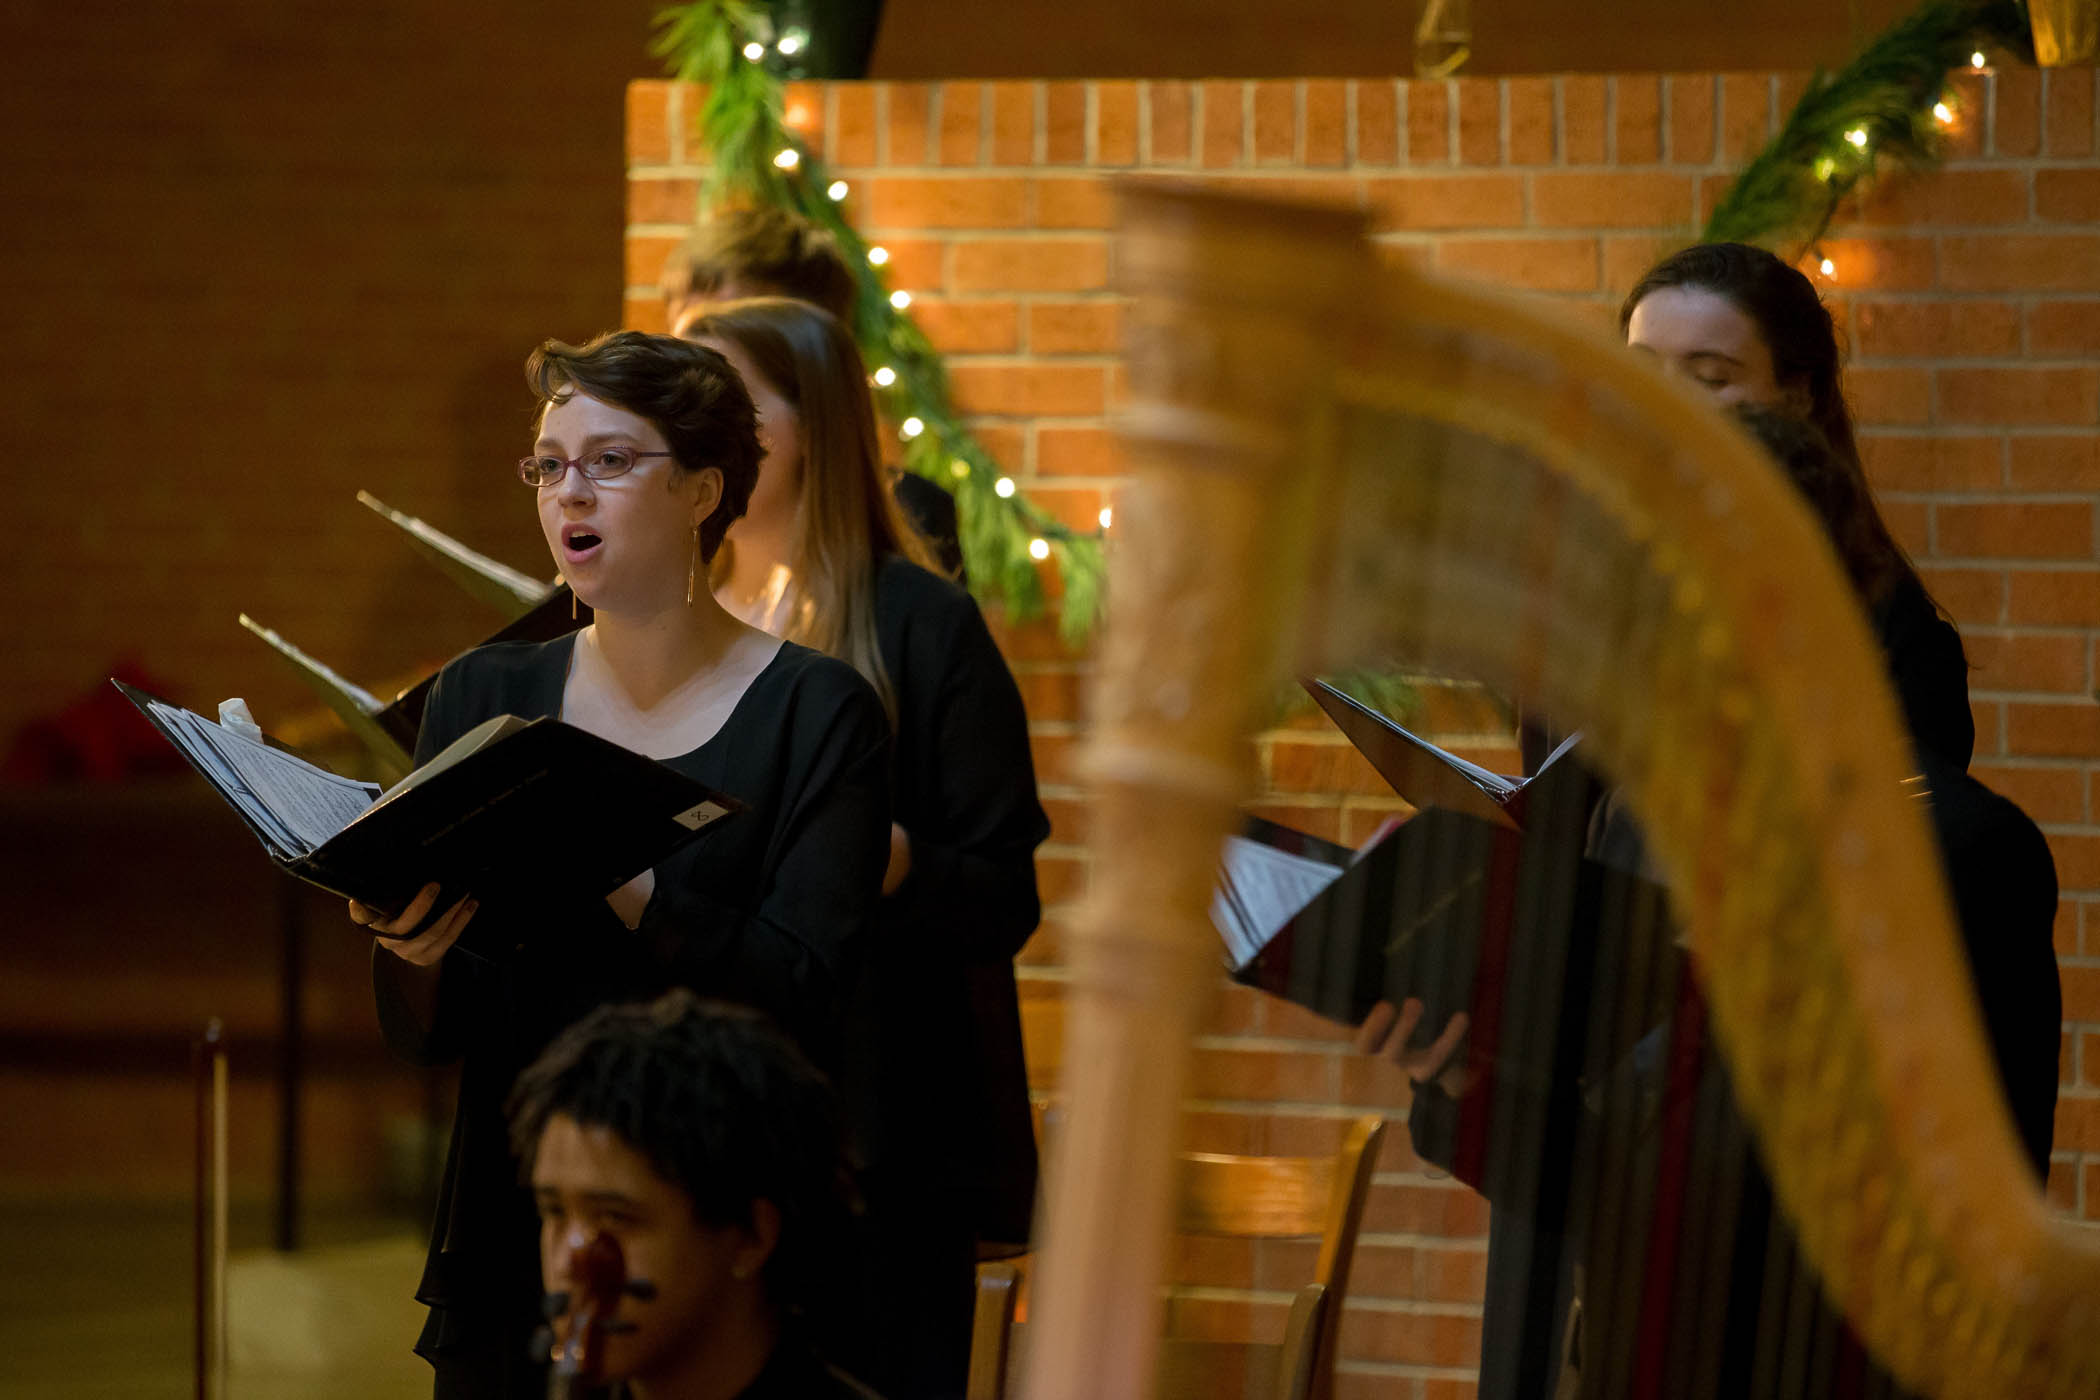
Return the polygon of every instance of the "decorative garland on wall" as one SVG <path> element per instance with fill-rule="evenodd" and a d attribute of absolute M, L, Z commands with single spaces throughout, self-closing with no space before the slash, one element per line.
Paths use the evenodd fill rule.
<path fill-rule="evenodd" d="M 910 293 L 888 287 L 885 249 L 868 244 L 842 214 L 848 183 L 833 178 L 783 117 L 782 77 L 810 47 L 808 33 L 775 26 L 774 6 L 755 0 L 695 0 L 660 12 L 653 48 L 677 80 L 706 86 L 699 127 L 713 162 L 701 199 L 703 209 L 728 199 L 785 207 L 828 231 L 861 277 L 854 330 L 873 377 L 874 393 L 898 428 L 906 467 L 948 489 L 956 498 L 963 561 L 972 587 L 983 599 L 999 598 L 1017 621 L 1042 614 L 1047 597 L 1038 564 L 1054 559 L 1062 585 L 1059 619 L 1063 635 L 1074 644 L 1092 632 L 1103 602 L 1103 538 L 1111 517 L 1104 507 L 1096 531 L 1075 531 L 1031 502 L 955 414 L 942 359 L 909 313 Z"/>
<path fill-rule="evenodd" d="M 803 8 L 780 0 L 691 0 L 659 11 L 652 49 L 678 81 L 702 85 L 707 91 L 698 127 L 713 160 L 700 205 L 736 200 L 784 206 L 830 232 L 861 277 L 854 331 L 872 372 L 878 401 L 898 425 L 906 467 L 946 488 L 956 497 L 963 558 L 974 590 L 1021 620 L 1041 614 L 1047 595 L 1037 565 L 1054 558 L 1063 587 L 1059 625 L 1068 642 L 1084 640 L 1099 618 L 1103 601 L 1102 543 L 1111 513 L 1104 508 L 1098 531 L 1075 531 L 1033 504 L 961 422 L 953 407 L 942 359 L 909 313 L 910 293 L 888 286 L 885 249 L 870 245 L 843 216 L 848 183 L 832 177 L 783 116 L 782 83 L 801 74 L 813 51 L 812 35 L 782 18 Z M 1818 72 L 1771 142 L 1744 167 L 1717 203 L 1701 234 L 1702 241 L 1799 241 L 1798 256 L 1817 257 L 1826 277 L 1835 270 L 1818 245 L 1843 202 L 1888 168 L 1930 169 L 1942 157 L 1946 129 L 1958 118 L 1946 82 L 1955 69 L 1985 69 L 1992 49 L 2032 62 L 2034 51 L 2026 4 L 2019 0 L 1927 0 L 1835 73 Z"/>

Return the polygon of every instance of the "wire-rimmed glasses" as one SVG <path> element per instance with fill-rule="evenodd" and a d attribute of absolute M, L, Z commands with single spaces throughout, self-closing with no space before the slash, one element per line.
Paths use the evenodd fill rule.
<path fill-rule="evenodd" d="M 643 458 L 674 456 L 669 451 L 644 451 L 619 445 L 597 447 L 578 459 L 566 459 L 552 455 L 532 455 L 520 459 L 518 465 L 519 475 L 527 485 L 537 488 L 556 485 L 562 480 L 567 470 L 573 467 L 589 480 L 600 482 L 624 476 Z"/>

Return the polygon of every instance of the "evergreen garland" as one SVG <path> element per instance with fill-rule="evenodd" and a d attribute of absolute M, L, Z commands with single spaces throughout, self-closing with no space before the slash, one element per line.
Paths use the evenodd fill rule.
<path fill-rule="evenodd" d="M 653 48 L 676 80 L 703 85 L 706 93 L 698 125 L 713 162 L 700 202 L 703 210 L 727 199 L 783 206 L 828 231 L 861 279 L 853 329 L 866 362 L 878 377 L 873 392 L 901 431 L 905 467 L 950 490 L 957 502 L 960 542 L 970 584 L 979 597 L 1003 599 L 1010 618 L 1028 619 L 1044 611 L 1045 589 L 1038 560 L 1054 559 L 1061 581 L 1060 629 L 1075 644 L 1091 632 L 1102 611 L 1104 573 L 1101 531 L 1075 531 L 1034 505 L 960 421 L 954 410 L 941 357 L 906 310 L 908 295 L 892 292 L 882 268 L 870 262 L 870 246 L 841 213 L 843 189 L 783 118 L 781 58 L 805 50 L 809 36 L 775 29 L 772 6 L 760 0 L 693 0 L 659 11 Z"/>
<path fill-rule="evenodd" d="M 1701 241 L 1765 242 L 1798 237 L 1801 253 L 1813 249 L 1846 197 L 1872 179 L 1883 162 L 1918 170 L 1936 164 L 1943 154 L 1942 128 L 1953 113 L 1943 106 L 1949 71 L 1970 66 L 1973 54 L 1994 49 L 2032 61 L 2032 41 L 2023 0 L 1927 0 L 1834 74 L 1819 70 L 1770 143 L 1744 167 L 1718 201 L 1701 234 Z"/>

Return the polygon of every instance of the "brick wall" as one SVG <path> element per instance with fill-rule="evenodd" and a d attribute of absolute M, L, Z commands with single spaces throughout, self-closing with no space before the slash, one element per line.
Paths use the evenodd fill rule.
<path fill-rule="evenodd" d="M 1105 414 L 1117 395 L 1109 175 L 1167 171 L 1370 210 L 1380 244 L 1397 259 L 1537 291 L 1606 319 L 1638 272 L 1687 233 L 1732 169 L 1764 139 L 1803 81 L 1796 75 L 1691 74 L 1410 83 L 1359 81 L 848 84 L 794 91 L 789 100 L 851 191 L 853 217 L 892 252 L 891 273 L 950 362 L 957 392 L 988 446 L 1033 496 L 1087 521 L 1118 485 Z M 2057 932 L 2067 1016 L 2052 1198 L 2068 1212 L 2100 1221 L 2100 704 L 2100 522 L 2100 178 L 2092 72 L 2013 72 L 1959 81 L 1956 156 L 1942 173 L 1882 191 L 1824 245 L 1836 266 L 1830 293 L 1854 347 L 1849 379 L 1870 468 L 1892 522 L 1962 626 L 1973 658 L 1979 775 L 2020 801 L 2049 833 L 2065 892 Z M 1474 1195 L 1419 1171 L 1395 1132 L 1370 1207 L 1344 1342 L 1344 1395 L 1435 1398 L 1466 1393 L 1477 1346 L 1487 1210 Z M 1329 1027 L 1282 1004 L 1227 987 L 1200 1048 L 1188 1129 L 1195 1147 L 1245 1151 L 1326 1151 L 1346 1116 L 1367 1109 L 1402 1112 L 1405 1082 L 1343 1051 Z M 1001 631 L 1030 708 L 1054 834 L 1041 859 L 1048 920 L 1025 954 L 1032 1006 L 1055 1002 L 1063 922 L 1084 886 L 1084 810 L 1067 762 L 1081 723 L 1083 660 L 1034 626 Z M 691 209 L 700 169 L 691 90 L 643 81 L 628 96 L 627 321 L 659 327 L 653 276 Z M 1396 803 L 1331 730 L 1300 723 L 1262 739 L 1263 812 L 1333 837 L 1358 841 Z M 1192 1244 L 1182 1252 L 1174 1324 L 1187 1332 L 1279 1332 L 1289 1286 L 1310 1268 L 1306 1249 L 1235 1250 Z M 1499 712 L 1477 692 L 1435 689 L 1428 724 L 1494 761 L 1514 762 Z"/>

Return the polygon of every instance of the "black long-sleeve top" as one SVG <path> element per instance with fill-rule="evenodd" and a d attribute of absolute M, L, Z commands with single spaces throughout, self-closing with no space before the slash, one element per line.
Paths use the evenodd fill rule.
<path fill-rule="evenodd" d="M 713 738 L 666 763 L 747 805 L 655 868 L 655 888 L 636 929 L 625 928 L 599 893 L 566 894 L 559 883 L 563 832 L 546 832 L 547 887 L 485 894 L 477 916 L 503 933 L 495 960 L 450 953 L 442 962 L 434 1020 L 424 1026 L 401 993 L 405 965 L 383 950 L 374 951 L 375 991 L 382 1030 L 393 1051 L 421 1065 L 464 1060 L 458 1108 L 431 1255 L 418 1295 L 433 1311 L 418 1350 L 433 1356 L 494 1331 L 513 1335 L 520 1354 L 536 1318 L 538 1279 L 534 1211 L 508 1148 L 503 1105 L 516 1075 L 561 1028 L 603 1002 L 652 996 L 672 986 L 758 1007 L 776 1018 L 820 1064 L 838 1067 L 838 1022 L 859 963 L 886 858 L 889 815 L 887 723 L 876 694 L 851 666 L 784 642 Z M 432 693 L 417 746 L 421 762 L 491 715 L 558 715 L 575 640 L 574 634 L 541 644 L 503 644 L 476 649 L 447 666 Z M 592 794 L 578 792 L 573 820 L 590 821 Z"/>

